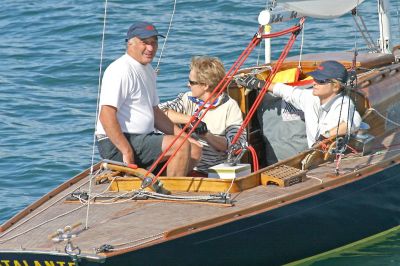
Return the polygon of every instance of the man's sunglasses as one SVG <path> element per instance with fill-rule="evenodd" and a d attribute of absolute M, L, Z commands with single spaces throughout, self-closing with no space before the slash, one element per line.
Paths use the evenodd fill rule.
<path fill-rule="evenodd" d="M 316 79 L 314 79 L 315 83 L 316 83 L 320 85 L 329 84 L 329 83 L 333 83 L 333 81 L 329 79 L 322 80 Z"/>

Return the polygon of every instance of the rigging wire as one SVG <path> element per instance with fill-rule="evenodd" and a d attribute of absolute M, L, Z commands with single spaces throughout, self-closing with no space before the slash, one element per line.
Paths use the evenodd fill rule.
<path fill-rule="evenodd" d="M 98 90 L 96 106 L 95 124 L 94 127 L 96 130 L 97 124 L 97 120 L 99 109 L 99 103 L 101 88 L 101 78 L 102 74 L 103 58 L 104 52 L 105 32 L 106 28 L 107 14 L 108 0 L 105 0 L 104 7 L 103 24 L 102 37 L 100 53 L 99 73 L 98 78 Z M 95 131 L 93 133 L 92 151 L 91 164 L 89 178 L 90 182 L 89 183 L 89 195 L 90 195 L 92 187 L 92 179 L 93 173 L 94 161 L 96 142 L 96 138 Z M 85 222 L 85 229 L 89 228 L 88 227 L 89 214 L 90 206 L 90 200 L 87 205 L 86 217 Z"/>
<path fill-rule="evenodd" d="M 167 40 L 171 29 L 172 27 L 173 18 L 176 10 L 176 6 L 177 0 L 174 1 L 173 11 L 171 15 L 169 25 L 168 30 L 165 37 L 162 48 L 161 49 L 160 55 L 158 60 L 157 65 L 155 69 L 156 73 L 160 72 L 159 71 L 159 67 L 163 54 L 164 49 L 166 45 Z"/>
<path fill-rule="evenodd" d="M 397 36 L 400 42 L 400 11 L 399 9 L 400 3 L 397 3 L 396 7 L 397 21 L 398 30 L 397 32 Z"/>
<path fill-rule="evenodd" d="M 259 45 L 257 53 L 257 57 L 256 66 L 260 66 L 260 60 L 262 48 L 262 45 Z"/>
<path fill-rule="evenodd" d="M 98 90 L 96 106 L 95 123 L 94 128 L 97 129 L 97 118 L 99 114 L 99 103 L 101 88 L 101 80 L 103 65 L 104 52 L 105 34 L 107 18 L 107 14 L 108 0 L 105 0 L 104 7 L 103 24 L 102 37 L 100 53 L 99 73 L 98 78 Z M 159 67 L 165 46 L 166 46 L 166 42 L 168 38 L 170 30 L 172 26 L 173 18 L 175 13 L 177 0 L 175 0 L 173 10 L 171 16 L 167 33 L 161 50 L 156 69 L 156 73 L 159 71 Z M 95 155 L 96 139 L 95 132 L 93 132 L 92 153 L 91 160 L 91 164 L 89 178 L 89 195 L 91 195 L 92 183 L 93 177 L 94 159 Z M 90 207 L 90 199 L 87 205 L 86 217 L 85 222 L 85 229 L 89 228 L 88 227 L 89 215 Z"/>
<path fill-rule="evenodd" d="M 362 16 L 358 13 L 360 13 L 358 9 L 358 5 L 357 3 L 357 7 L 353 9 L 352 12 L 352 17 L 356 27 L 361 35 L 365 41 L 366 44 L 371 52 L 379 52 L 379 48 L 378 47 L 374 42 L 371 36 L 370 32 L 367 27 Z M 359 23 L 359 22 L 361 22 L 361 26 Z"/>
<path fill-rule="evenodd" d="M 352 62 L 352 67 L 350 71 L 350 88 L 346 93 L 344 93 L 342 97 L 342 101 L 340 109 L 338 122 L 336 130 L 336 152 L 335 150 L 336 158 L 336 166 L 335 170 L 336 174 L 339 174 L 339 169 L 342 157 L 345 150 L 347 149 L 351 134 L 351 130 L 353 126 L 354 122 L 354 117 L 356 110 L 356 102 L 354 103 L 353 110 L 351 110 L 351 104 L 350 89 L 358 87 L 357 86 L 357 80 L 356 66 L 358 51 L 358 36 L 357 31 L 354 31 L 354 54 Z M 339 126 L 341 123 L 341 117 L 344 100 L 344 95 L 346 94 L 348 98 L 348 103 L 347 118 L 349 118 L 352 112 L 350 125 L 346 121 L 346 134 L 344 139 L 339 137 Z M 353 20 L 360 33 L 364 39 L 368 42 L 363 32 L 360 28 L 356 19 L 356 15 L 359 18 L 357 10 L 359 5 L 359 0 L 356 6 L 353 11 Z M 364 25 L 365 25 L 362 19 Z"/>
<path fill-rule="evenodd" d="M 304 22 L 302 26 L 301 37 L 300 50 L 299 55 L 298 68 L 300 71 L 301 67 L 301 64 L 303 51 L 304 43 L 305 22 Z"/>

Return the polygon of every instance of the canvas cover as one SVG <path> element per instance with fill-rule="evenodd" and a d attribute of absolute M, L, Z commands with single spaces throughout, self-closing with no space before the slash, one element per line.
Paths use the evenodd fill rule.
<path fill-rule="evenodd" d="M 303 15 L 311 17 L 318 18 L 326 19 L 338 17 L 343 15 L 351 11 L 355 7 L 363 2 L 365 0 L 277 0 L 277 4 L 287 10 L 295 11 Z"/>

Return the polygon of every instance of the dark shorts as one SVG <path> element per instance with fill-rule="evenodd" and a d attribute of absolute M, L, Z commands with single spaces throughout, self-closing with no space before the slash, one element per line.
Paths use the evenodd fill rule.
<path fill-rule="evenodd" d="M 144 168 L 149 168 L 158 158 L 162 151 L 162 146 L 163 134 L 154 133 L 147 134 L 133 134 L 123 133 L 131 145 L 134 151 L 135 162 L 139 167 Z M 108 138 L 103 138 L 99 140 L 98 139 L 97 144 L 100 155 L 103 159 L 113 160 L 122 162 L 122 154 Z"/>

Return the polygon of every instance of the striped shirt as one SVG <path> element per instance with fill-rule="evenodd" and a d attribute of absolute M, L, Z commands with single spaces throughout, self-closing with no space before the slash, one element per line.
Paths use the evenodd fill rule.
<path fill-rule="evenodd" d="M 237 102 L 224 93 L 219 98 L 215 107 L 216 108 L 209 109 L 201 121 L 205 122 L 210 133 L 218 136 L 222 136 L 227 139 L 228 147 L 229 148 L 232 141 L 239 129 L 243 121 L 242 114 Z M 196 112 L 199 107 L 199 105 L 190 100 L 191 92 L 180 93 L 176 99 L 159 104 L 159 108 L 164 111 L 169 110 L 173 110 L 177 112 L 192 116 Z M 199 141 L 203 144 L 203 150 L 201 159 L 195 169 L 196 171 L 207 172 L 209 167 L 225 162 L 227 155 L 226 151 L 222 152 L 215 149 L 200 139 Z M 246 134 L 244 132 L 238 141 L 242 143 L 246 143 Z"/>

